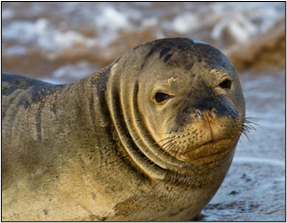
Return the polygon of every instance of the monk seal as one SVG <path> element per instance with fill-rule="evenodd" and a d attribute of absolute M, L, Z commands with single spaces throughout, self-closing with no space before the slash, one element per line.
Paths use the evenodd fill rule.
<path fill-rule="evenodd" d="M 245 127 L 245 102 L 238 76 L 235 69 L 229 61 L 219 50 L 205 43 L 186 38 L 167 38 L 144 43 L 132 49 L 104 69 L 76 82 L 64 85 L 55 85 L 11 74 L 2 73 L 2 220 L 24 221 L 113 220 L 176 221 L 191 220 L 198 214 L 214 195 L 221 184 L 231 164 L 237 142 Z"/>

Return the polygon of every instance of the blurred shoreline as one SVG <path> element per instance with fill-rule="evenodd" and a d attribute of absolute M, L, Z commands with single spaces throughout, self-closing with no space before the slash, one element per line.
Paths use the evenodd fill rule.
<path fill-rule="evenodd" d="M 261 71 L 268 69 L 284 70 L 285 68 L 285 21 L 280 21 L 276 26 L 272 27 L 265 35 L 261 36 L 256 40 L 249 45 L 242 48 L 244 49 L 232 51 L 227 53 L 227 56 L 239 72 L 240 71 L 251 68 L 256 70 Z"/>
<path fill-rule="evenodd" d="M 87 3 L 73 2 L 69 3 L 59 2 L 4 2 L 2 6 L 2 71 L 37 78 L 65 83 L 80 79 L 108 65 L 130 49 L 144 42 L 160 38 L 175 37 L 186 37 L 203 41 L 215 46 L 227 56 L 238 71 L 253 68 L 261 70 L 270 69 L 285 69 L 285 3 L 239 3 L 234 2 L 220 3 L 181 2 L 177 3 L 160 2 L 129 3 L 125 2 Z"/>

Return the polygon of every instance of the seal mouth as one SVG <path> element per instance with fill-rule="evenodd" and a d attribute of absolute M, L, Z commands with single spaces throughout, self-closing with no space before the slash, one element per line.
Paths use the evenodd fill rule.
<path fill-rule="evenodd" d="M 195 148 L 191 148 L 187 149 L 188 151 L 184 153 L 178 155 L 178 159 L 183 160 L 181 161 L 189 162 L 202 159 L 209 159 L 219 158 L 223 156 L 227 153 L 229 152 L 235 147 L 237 140 L 234 143 L 234 139 L 226 138 L 227 139 L 212 140 L 199 146 Z"/>

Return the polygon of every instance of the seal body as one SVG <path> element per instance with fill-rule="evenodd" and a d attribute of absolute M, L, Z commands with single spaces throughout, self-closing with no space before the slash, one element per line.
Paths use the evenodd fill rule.
<path fill-rule="evenodd" d="M 100 71 L 74 83 L 63 85 L 54 85 L 11 74 L 2 74 L 2 220 L 27 221 L 108 220 L 143 221 L 192 220 L 213 197 L 223 180 L 231 164 L 237 142 L 243 130 L 245 115 L 245 102 L 236 70 L 222 53 L 210 45 L 185 38 L 169 38 L 145 43 L 129 51 L 109 66 Z"/>

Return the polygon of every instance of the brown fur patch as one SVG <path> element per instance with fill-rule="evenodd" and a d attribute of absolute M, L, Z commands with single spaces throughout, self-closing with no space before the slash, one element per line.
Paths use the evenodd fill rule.
<path fill-rule="evenodd" d="M 134 198 L 130 198 L 126 200 L 120 203 L 119 203 L 115 206 L 115 210 L 116 214 L 114 215 L 124 215 L 126 216 L 135 212 L 138 211 L 142 210 L 142 208 L 141 204 L 139 200 Z"/>

